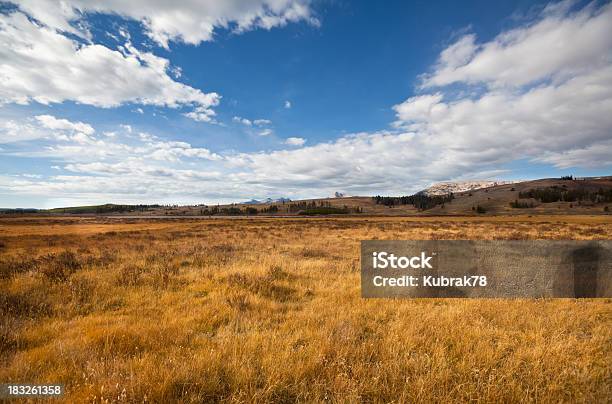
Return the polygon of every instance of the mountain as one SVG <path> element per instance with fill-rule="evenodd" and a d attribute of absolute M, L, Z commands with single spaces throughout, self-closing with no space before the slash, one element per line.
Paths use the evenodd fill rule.
<path fill-rule="evenodd" d="M 486 181 L 475 180 L 471 181 L 449 182 L 443 182 L 437 183 L 424 190 L 420 191 L 419 193 L 429 196 L 440 195 L 445 195 L 459 193 L 502 185 L 513 184 L 519 183 L 524 181 Z"/>
<path fill-rule="evenodd" d="M 514 215 L 609 214 L 612 209 L 612 176 L 604 177 L 569 178 L 552 178 L 524 181 L 491 181 L 477 180 L 458 182 L 447 182 L 436 184 L 416 194 L 421 202 L 426 198 L 438 199 L 434 206 L 426 209 L 419 209 L 409 201 L 409 195 L 382 195 L 397 199 L 391 206 L 376 202 L 376 198 L 369 196 L 351 196 L 310 199 L 302 201 L 292 201 L 291 204 L 312 203 L 338 208 L 360 209 L 361 214 L 368 215 L 403 216 L 458 215 Z M 295 214 L 285 210 L 287 206 L 277 213 L 286 215 Z M 442 197 L 453 193 L 452 201 Z M 405 198 L 406 202 L 401 203 L 401 196 Z"/>
<path fill-rule="evenodd" d="M 117 205 L 84 206 L 43 210 L 0 209 L 0 215 L 82 215 L 179 216 L 239 215 L 296 216 L 306 209 L 333 212 L 320 214 L 348 214 L 362 216 L 451 216 L 510 215 L 612 215 L 612 176 L 575 178 L 569 176 L 526 181 L 479 181 L 447 182 L 434 185 L 416 194 L 410 195 L 352 196 L 321 198 L 293 201 L 287 198 L 253 200 L 239 204 L 218 205 L 213 208 L 205 206 Z"/>
<path fill-rule="evenodd" d="M 291 199 L 282 197 L 276 199 L 268 198 L 261 200 L 252 199 L 248 201 L 239 203 L 239 204 L 244 205 L 250 205 L 265 204 L 280 203 L 284 203 L 291 202 Z"/>

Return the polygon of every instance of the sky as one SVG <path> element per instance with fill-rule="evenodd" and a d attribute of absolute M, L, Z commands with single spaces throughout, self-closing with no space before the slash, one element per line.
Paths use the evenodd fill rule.
<path fill-rule="evenodd" d="M 327 197 L 339 192 L 351 195 L 407 195 L 440 181 L 530 179 L 566 175 L 591 176 L 612 175 L 612 2 L 439 1 L 235 0 L 166 1 L 162 0 L 22 0 L 0 3 L 0 207 L 53 207 L 108 203 L 210 204 L 285 197 L 293 199 Z"/>

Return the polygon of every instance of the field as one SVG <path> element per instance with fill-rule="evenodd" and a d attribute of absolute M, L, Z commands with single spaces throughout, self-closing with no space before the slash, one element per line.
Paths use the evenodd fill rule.
<path fill-rule="evenodd" d="M 612 216 L 572 216 L 357 218 L 139 219 L 117 218 L 7 218 L 0 220 L 0 382 L 65 383 L 65 402 L 142 401 L 231 402 L 433 402 L 479 401 L 484 402 L 612 402 L 612 299 L 467 300 L 455 299 L 389 300 L 361 300 L 359 282 L 359 239 L 612 239 Z"/>

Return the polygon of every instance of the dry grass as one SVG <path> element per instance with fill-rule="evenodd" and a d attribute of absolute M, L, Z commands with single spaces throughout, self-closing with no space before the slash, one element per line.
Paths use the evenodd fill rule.
<path fill-rule="evenodd" d="M 204 221 L 10 220 L 0 221 L 0 382 L 65 382 L 68 402 L 98 401 L 275 402 L 444 402 L 467 401 L 611 402 L 612 384 L 612 300 L 459 300 L 364 300 L 359 297 L 359 239 L 515 239 L 536 238 L 563 239 L 611 239 L 610 217 L 544 217 L 502 218 L 391 219 L 385 218 L 208 220 Z"/>

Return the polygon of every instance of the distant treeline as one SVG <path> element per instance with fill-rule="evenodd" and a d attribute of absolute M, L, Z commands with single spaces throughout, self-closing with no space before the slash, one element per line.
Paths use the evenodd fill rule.
<path fill-rule="evenodd" d="M 136 212 L 142 212 L 150 209 L 163 207 L 159 204 L 149 205 L 140 204 L 136 205 L 126 205 L 106 204 L 103 205 L 71 207 L 50 209 L 42 212 L 57 213 L 65 213 L 78 214 L 93 213 L 98 214 L 113 213 Z"/>
<path fill-rule="evenodd" d="M 311 208 L 303 210 L 298 213 L 301 215 L 319 215 L 340 214 L 357 213 L 361 213 L 361 209 L 357 207 L 357 211 L 351 212 L 348 207 L 345 206 L 341 208 L 335 207 L 325 207 Z"/>
<path fill-rule="evenodd" d="M 151 205 L 145 205 L 141 204 L 135 205 L 124 205 L 107 204 L 103 205 L 84 206 L 46 209 L 23 209 L 19 208 L 13 209 L 0 209 L 0 214 L 21 214 L 44 213 L 81 214 L 100 214 L 111 213 L 134 212 L 140 212 L 155 208 L 159 208 L 163 206 L 157 204 Z"/>
<path fill-rule="evenodd" d="M 358 213 L 362 213 L 362 209 L 359 207 L 349 207 L 345 205 L 341 207 L 335 207 L 328 201 L 310 201 L 311 202 L 302 201 L 288 204 L 288 212 L 292 213 L 307 214 L 339 214 Z"/>
<path fill-rule="evenodd" d="M 209 207 L 200 210 L 200 215 L 229 215 L 231 216 L 240 215 L 275 214 L 280 213 L 296 213 L 300 215 L 318 215 L 339 214 L 362 213 L 361 207 L 350 207 L 346 206 L 340 207 L 335 207 L 326 201 L 322 201 L 318 202 L 314 201 L 304 202 L 284 203 L 282 206 L 274 205 L 258 208 L 252 206 L 248 206 L 243 208 L 239 206 L 221 207 L 217 206 L 213 207 Z"/>
<path fill-rule="evenodd" d="M 532 202 L 523 202 L 518 200 L 514 200 L 516 201 L 510 202 L 510 207 L 517 209 L 521 209 L 532 208 L 534 207 L 534 203 Z"/>
<path fill-rule="evenodd" d="M 569 190 L 557 186 L 547 187 L 548 188 L 533 189 L 523 192 L 519 192 L 519 198 L 525 199 L 530 198 L 535 199 L 543 203 L 561 202 L 572 202 L 589 201 L 594 203 L 607 202 L 612 202 L 612 189 L 605 190 L 601 188 L 597 191 L 591 191 L 584 189 L 575 189 Z"/>
<path fill-rule="evenodd" d="M 430 196 L 423 194 L 415 194 L 407 196 L 393 197 L 389 197 L 377 196 L 373 197 L 373 201 L 377 204 L 381 204 L 386 206 L 411 205 L 420 210 L 425 210 L 430 209 L 438 205 L 443 205 L 446 203 L 450 203 L 454 198 L 453 192 L 447 195 L 438 195 Z"/>
<path fill-rule="evenodd" d="M 39 211 L 38 209 L 30 208 L 4 208 L 0 209 L 0 214 L 27 214 L 38 213 Z"/>

